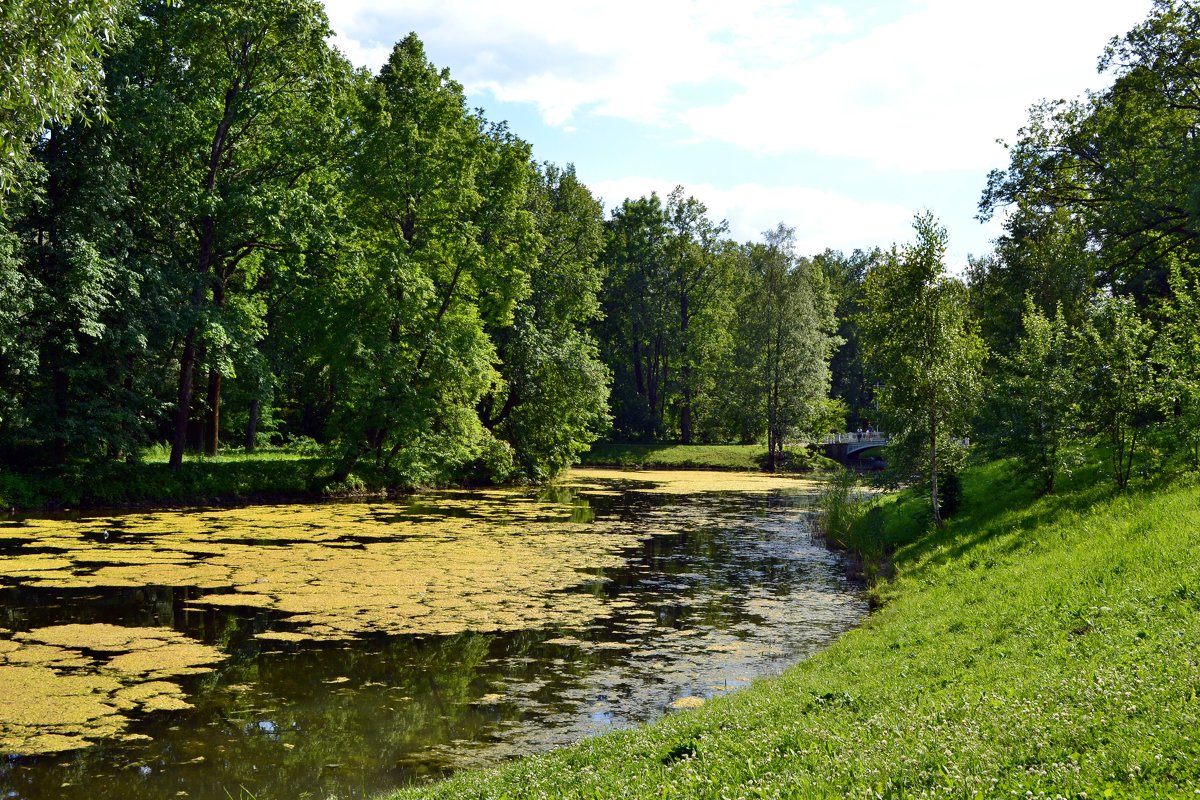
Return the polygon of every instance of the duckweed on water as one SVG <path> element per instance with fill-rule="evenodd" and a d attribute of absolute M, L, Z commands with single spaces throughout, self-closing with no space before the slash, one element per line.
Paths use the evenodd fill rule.
<path fill-rule="evenodd" d="M 0 582 L 19 582 L 29 587 L 65 589 L 145 586 L 194 587 L 206 592 L 195 604 L 258 609 L 286 614 L 286 629 L 265 632 L 263 638 L 286 641 L 351 638 L 367 634 L 454 634 L 466 631 L 506 631 L 550 625 L 579 625 L 616 609 L 587 594 L 562 594 L 579 583 L 582 571 L 621 567 L 621 551 L 669 526 L 640 525 L 636 530 L 618 521 L 572 522 L 572 505 L 547 503 L 503 492 L 444 494 L 434 509 L 378 504 L 238 508 L 193 514 L 155 513 L 78 521 L 32 520 L 6 527 L 7 538 L 25 543 L 0 567 Z M 623 490 L 675 494 L 717 491 L 756 492 L 811 489 L 811 482 L 765 475 L 679 472 L 614 473 L 600 469 L 572 472 L 567 485 L 602 485 L 611 491 L 615 474 Z M 678 510 L 671 515 L 672 526 L 679 522 Z"/>
<path fill-rule="evenodd" d="M 266 638 L 295 641 L 307 638 L 343 639 L 371 633 L 450 634 L 471 630 L 514 630 L 537 625 L 578 622 L 605 613 L 597 599 L 586 594 L 554 595 L 580 582 L 581 570 L 621 566 L 620 552 L 643 537 L 618 523 L 594 524 L 546 520 L 547 507 L 534 503 L 488 503 L 498 508 L 479 509 L 480 502 L 451 497 L 443 506 L 480 514 L 408 521 L 389 506 L 341 505 L 310 509 L 247 508 L 209 512 L 191 517 L 150 514 L 81 521 L 31 520 L 19 525 L 30 554 L 16 553 L 1 567 L 0 580 L 36 588 L 66 589 L 147 586 L 195 587 L 205 592 L 197 604 L 269 610 L 286 615 L 287 630 L 265 633 Z M 107 541 L 93 534 L 110 531 Z"/>
<path fill-rule="evenodd" d="M 566 484 L 576 486 L 609 490 L 615 477 L 619 477 L 625 490 L 677 495 L 710 492 L 765 493 L 773 491 L 818 492 L 821 484 L 814 480 L 775 474 L 707 471 L 661 470 L 641 470 L 621 472 L 605 469 L 574 469 L 568 475 Z"/>
<path fill-rule="evenodd" d="M 74 624 L 49 627 L 16 634 L 12 639 L 0 640 L 0 752 L 34 755 L 84 748 L 98 740 L 121 734 L 132 719 L 130 714 L 191 708 L 180 686 L 163 678 L 208 671 L 226 656 L 213 648 L 189 640 L 183 633 L 157 628 L 129 628 L 104 624 Z"/>
<path fill-rule="evenodd" d="M 0 586 L 67 592 L 92 589 L 166 587 L 185 590 L 191 608 L 250 609 L 271 629 L 256 633 L 260 639 L 288 644 L 350 639 L 369 634 L 436 635 L 555 627 L 564 634 L 549 642 L 591 657 L 605 650 L 643 650 L 645 669 L 661 671 L 661 680 L 693 673 L 703 654 L 738 652 L 738 661 L 770 652 L 771 644 L 738 644 L 739 630 L 697 636 L 695 631 L 664 631 L 655 613 L 623 600 L 573 588 L 604 581 L 605 571 L 623 568 L 630 548 L 659 533 L 675 534 L 705 520 L 712 510 L 675 507 L 639 510 L 637 522 L 596 518 L 567 492 L 551 502 L 504 492 L 441 494 L 432 502 L 269 507 L 123 515 L 76 520 L 33 519 L 0 524 Z M 90 624 L 45 627 L 19 633 L 0 631 L 0 751 L 30 755 L 82 748 L 101 738 L 122 738 L 135 715 L 190 708 L 178 678 L 211 670 L 225 654 L 173 630 Z M 768 476 L 678 472 L 623 474 L 590 470 L 571 475 L 567 484 L 594 494 L 810 491 L 809 482 Z M 682 572 L 661 579 L 677 610 L 710 602 L 676 593 L 703 577 Z M 477 701 L 519 703 L 542 692 L 540 683 L 509 684 Z M 755 615 L 768 619 L 791 612 L 785 598 L 771 598 L 746 588 Z M 615 667 L 597 672 L 594 685 L 615 698 L 626 695 L 628 675 Z M 844 613 L 840 598 L 821 595 L 804 613 L 809 617 Z M 624 641 L 591 641 L 590 630 L 603 620 L 622 632 Z M 667 651 L 693 654 L 667 665 Z M 660 645 L 650 644 L 649 632 L 656 630 Z"/>

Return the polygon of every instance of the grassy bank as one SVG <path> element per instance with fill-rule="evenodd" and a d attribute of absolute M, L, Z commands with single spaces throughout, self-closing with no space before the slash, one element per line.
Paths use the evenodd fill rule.
<path fill-rule="evenodd" d="M 698 469 L 733 470 L 762 470 L 767 461 L 767 448 L 762 445 L 698 445 L 597 443 L 587 452 L 581 455 L 581 467 L 614 467 L 630 469 Z M 833 463 L 821 456 L 814 456 L 801 447 L 788 450 L 786 460 L 779 467 L 786 471 L 803 471 L 825 468 Z"/>
<path fill-rule="evenodd" d="M 18 472 L 0 470 L 0 510 L 25 510 L 248 502 L 258 500 L 317 499 L 325 491 L 332 469 L 327 460 L 315 454 L 267 450 L 251 454 L 234 452 L 212 457 L 189 457 L 179 470 L 170 469 L 165 456 L 152 451 L 139 463 L 114 462 Z"/>
<path fill-rule="evenodd" d="M 395 798 L 550 797 L 1071 797 L 1194 797 L 1200 782 L 1200 555 L 1200 488 L 1190 482 L 1120 494 L 1082 474 L 1058 495 L 1035 500 L 996 464 L 964 473 L 965 508 L 943 531 L 927 532 L 918 502 L 891 498 L 858 535 L 878 537 L 892 548 L 896 579 L 881 590 L 885 604 L 862 628 L 847 634 L 827 651 L 775 678 L 692 712 L 673 714 L 659 724 L 583 742 L 575 747 L 509 764 L 497 770 L 464 773 L 444 784 L 395 794 Z"/>
<path fill-rule="evenodd" d="M 315 447 L 304 449 L 263 448 L 251 454 L 238 450 L 223 451 L 213 458 L 189 454 L 179 471 L 169 468 L 167 448 L 148 449 L 136 463 L 116 462 L 19 471 L 0 469 L 0 510 L 14 509 L 25 511 L 158 505 L 227 504 L 262 501 L 307 500 L 381 493 L 391 488 L 388 477 L 364 461 L 345 482 L 333 483 L 334 462 Z M 582 465 L 645 469 L 761 470 L 766 460 L 766 447 L 751 445 L 621 445 L 600 444 L 582 456 Z M 826 459 L 798 449 L 788 452 L 788 460 L 779 467 L 784 471 L 805 472 L 834 465 Z"/>

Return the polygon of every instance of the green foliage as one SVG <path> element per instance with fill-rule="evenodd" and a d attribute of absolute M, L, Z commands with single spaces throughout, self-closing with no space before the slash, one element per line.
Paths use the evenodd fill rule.
<path fill-rule="evenodd" d="M 83 466 L 15 471 L 0 468 L 0 508 L 26 510 L 49 509 L 106 508 L 135 505 L 185 505 L 291 499 L 319 499 L 323 494 L 319 489 L 329 483 L 330 465 L 326 458 L 295 454 L 266 453 L 256 456 L 234 455 L 188 461 L 178 470 L 169 467 L 165 450 L 160 457 L 142 462 L 108 462 Z"/>
<path fill-rule="evenodd" d="M 657 195 L 627 201 L 614 210 L 606 227 L 607 235 L 603 259 L 608 274 L 603 292 L 604 320 L 597 326 L 603 359 L 613 371 L 613 433 L 616 438 L 640 440 L 678 437 L 682 442 L 728 438 L 727 410 L 719 395 L 735 337 L 733 319 L 744 281 L 745 261 L 738 245 L 723 239 L 727 225 L 710 221 L 705 205 L 676 186 L 663 205 Z"/>
<path fill-rule="evenodd" d="M 1160 405 L 1149 357 L 1154 331 L 1153 326 L 1141 317 L 1133 301 L 1128 298 L 1104 298 L 1080 331 L 1073 356 L 1080 378 L 1080 395 L 1077 414 L 1082 430 L 1087 434 L 1104 437 L 1108 447 L 1112 479 L 1119 489 L 1128 484 L 1138 442 L 1155 418 Z"/>
<path fill-rule="evenodd" d="M 1164 413 L 1177 440 L 1186 450 L 1193 469 L 1200 469 L 1200 282 L 1185 275 L 1180 265 L 1174 264 L 1171 276 L 1172 298 L 1165 310 L 1166 320 L 1154 346 L 1153 360 L 1162 366 L 1161 393 Z"/>
<path fill-rule="evenodd" d="M 685 468 L 757 470 L 766 456 L 766 449 L 759 445 L 692 445 L 600 443 L 592 446 L 581 458 L 583 466 L 610 466 L 628 468 Z"/>
<path fill-rule="evenodd" d="M 882 428 L 894 437 L 888 448 L 889 468 L 905 478 L 921 474 L 930 485 L 933 520 L 941 524 L 941 505 L 938 499 L 939 455 L 953 467 L 954 441 L 969 434 L 968 425 L 976 409 L 986 348 L 978 335 L 976 323 L 968 316 L 965 286 L 945 274 L 944 257 L 947 234 L 928 212 L 914 221 L 916 241 L 898 251 L 894 249 L 884 260 L 869 270 L 864 281 L 863 312 L 858 319 L 868 373 L 882 384 L 878 392 Z"/>
<path fill-rule="evenodd" d="M 584 467 L 617 467 L 629 469 L 685 469 L 761 471 L 767 467 L 769 453 L 763 445 L 709 445 L 598 443 L 580 457 Z M 837 470 L 837 464 L 810 448 L 794 448 L 777 455 L 777 470 L 798 473 Z"/>
<path fill-rule="evenodd" d="M 544 245 L 537 259 L 529 264 L 529 295 L 517 301 L 511 323 L 491 329 L 490 335 L 498 350 L 500 379 L 478 404 L 482 424 L 509 444 L 524 479 L 542 481 L 552 477 L 575 461 L 579 453 L 608 426 L 609 372 L 600 359 L 598 347 L 588 327 L 601 313 L 597 296 L 602 278 L 598 259 L 603 243 L 602 209 L 599 203 L 578 179 L 572 166 L 563 170 L 547 163 L 532 172 L 526 201 Z"/>
<path fill-rule="evenodd" d="M 35 372 L 37 367 L 36 350 L 30 345 L 24 323 L 33 308 L 33 283 L 21 268 L 20 240 L 0 221 L 0 434 L 24 426 L 21 411 L 23 395 L 21 389 L 30 374 Z"/>
<path fill-rule="evenodd" d="M 867 508 L 867 498 L 860 492 L 858 477 L 853 471 L 846 469 L 839 469 L 832 475 L 818 499 L 821 532 L 831 544 L 842 549 L 854 549 L 862 554 L 855 546 L 854 534 L 860 529 L 860 524 Z"/>
<path fill-rule="evenodd" d="M 819 265 L 794 253 L 794 230 L 782 225 L 765 234 L 766 242 L 746 248 L 746 290 L 738 306 L 734 352 L 726 382 L 734 396 L 729 401 L 740 408 L 741 424 L 754 433 L 767 432 L 768 469 L 775 469 L 775 453 L 780 451 L 787 436 L 816 430 L 827 415 L 824 400 L 829 387 L 829 359 L 838 342 L 834 335 L 833 302 Z"/>
<path fill-rule="evenodd" d="M 819 442 L 824 435 L 833 432 L 841 432 L 847 430 L 847 421 L 850 411 L 846 402 L 840 397 L 826 397 L 818 400 L 814 405 L 804 423 L 803 433 L 809 436 L 815 441 Z"/>
<path fill-rule="evenodd" d="M 421 41 L 411 35 L 397 45 L 376 80 L 365 87 L 349 204 L 362 257 L 344 260 L 338 279 L 346 289 L 330 299 L 324 343 L 338 394 L 330 421 L 352 464 L 364 453 L 403 484 L 419 485 L 444 481 L 477 457 L 486 435 L 475 408 L 490 387 L 503 380 L 496 370 L 497 350 L 486 329 L 511 323 L 514 302 L 528 293 L 526 271 L 540 242 L 524 204 L 529 147 L 500 129 L 486 131 L 482 120 L 467 112 L 461 87 L 427 61 Z"/>
<path fill-rule="evenodd" d="M 1031 299 L 1027 299 L 1023 323 L 1023 333 L 1010 356 L 1000 358 L 999 374 L 990 404 L 995 420 L 993 448 L 1000 454 L 1014 456 L 1018 472 L 1044 493 L 1053 491 L 1057 475 L 1069 467 L 1066 444 L 1074 431 L 1074 408 L 1078 390 L 1071 354 L 1073 339 L 1060 308 L 1052 319 L 1044 315 Z"/>
<path fill-rule="evenodd" d="M 29 156 L 29 146 L 44 127 L 52 123 L 61 123 L 81 114 L 102 118 L 104 97 L 102 55 L 114 39 L 116 22 L 125 4 L 122 0 L 6 0 L 0 15 L 0 73 L 5 76 L 0 85 L 0 211 L 3 207 L 4 196 L 24 172 L 20 163 Z"/>
<path fill-rule="evenodd" d="M 1017 347 L 1030 304 L 1043 316 L 1061 315 L 1069 328 L 1078 327 L 1085 318 L 1101 267 L 1099 256 L 1089 247 L 1086 232 L 1080 222 L 1064 209 L 1030 209 L 1019 206 L 1005 220 L 1005 233 L 996 240 L 995 254 L 972 261 L 966 271 L 972 315 L 980 322 L 980 333 L 990 351 L 999 356 L 1007 356 Z"/>
<path fill-rule="evenodd" d="M 1075 262 L 1092 273 L 1084 276 L 1075 265 L 1067 268 L 1068 279 L 1062 287 L 1096 284 L 1145 300 L 1167 296 L 1170 259 L 1194 260 L 1197 250 L 1196 202 L 1194 191 L 1198 175 L 1193 143 L 1200 110 L 1194 99 L 1199 86 L 1196 65 L 1200 55 L 1200 7 L 1180 0 L 1157 0 L 1148 19 L 1108 45 L 1099 66 L 1117 73 L 1112 87 L 1075 102 L 1045 102 L 1033 108 L 1029 121 L 1009 150 L 1010 168 L 992 173 L 980 204 L 984 216 L 1001 207 L 1017 206 L 1010 231 L 1016 248 L 1037 248 L 1037 233 L 1030 237 L 1019 229 L 1030 219 L 1036 229 L 1046 220 L 1071 241 L 1070 246 L 1047 252 L 1050 261 Z M 1048 272 L 1043 280 L 1054 283 L 1063 273 Z M 1064 313 L 1071 317 L 1072 305 L 1064 303 Z M 1041 306 L 1044 313 L 1051 312 L 1053 304 Z"/>
<path fill-rule="evenodd" d="M 865 427 L 875 420 L 874 388 L 865 374 L 857 320 L 862 301 L 862 282 L 868 269 L 885 257 L 883 251 L 877 248 L 869 251 L 855 250 L 849 257 L 839 251 L 827 250 L 813 258 L 828 281 L 830 293 L 836 302 L 837 338 L 841 340 L 830 361 L 831 395 L 844 403 L 846 407 L 844 418 L 836 430 L 845 430 Z"/>
<path fill-rule="evenodd" d="M 673 330 L 677 396 L 674 402 L 681 444 L 692 444 L 697 422 L 697 411 L 703 408 L 702 398 L 712 394 L 717 374 L 719 354 L 726 344 L 724 333 L 728 326 L 730 309 L 726 301 L 729 295 L 728 259 L 723 258 L 721 238 L 729 228 L 725 222 L 715 223 L 708 219 L 706 206 L 693 197 L 685 197 L 683 187 L 676 187 L 669 196 L 665 211 L 669 233 L 665 254 L 668 270 L 668 301 L 675 305 Z"/>
<path fill-rule="evenodd" d="M 612 399 L 613 433 L 616 438 L 640 440 L 661 438 L 666 435 L 665 415 L 670 394 L 671 314 L 665 251 L 668 232 L 666 215 L 657 194 L 635 200 L 627 199 L 613 211 L 606 225 L 606 242 L 603 256 L 606 278 L 603 296 L 603 320 L 600 326 L 601 355 L 614 374 Z"/>

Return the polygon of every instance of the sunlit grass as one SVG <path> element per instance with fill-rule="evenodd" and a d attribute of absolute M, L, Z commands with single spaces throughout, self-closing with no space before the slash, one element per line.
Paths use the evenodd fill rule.
<path fill-rule="evenodd" d="M 598 443 L 581 456 L 581 466 L 603 466 L 644 469 L 676 468 L 738 470 L 762 470 L 767 460 L 767 448 L 762 445 L 702 445 Z M 823 457 L 814 458 L 801 447 L 788 449 L 786 460 L 778 466 L 783 470 L 821 468 L 829 464 Z"/>
<path fill-rule="evenodd" d="M 221 448 L 216 455 L 211 456 L 196 452 L 185 452 L 184 463 L 216 463 L 249 462 L 292 461 L 310 459 L 320 454 L 316 447 L 260 447 L 253 451 L 248 451 L 242 448 Z M 143 449 L 140 459 L 143 463 L 156 464 L 169 462 L 170 447 L 164 443 Z"/>

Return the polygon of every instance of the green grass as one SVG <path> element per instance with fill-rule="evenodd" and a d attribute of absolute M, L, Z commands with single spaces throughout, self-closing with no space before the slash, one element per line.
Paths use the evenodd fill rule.
<path fill-rule="evenodd" d="M 942 531 L 929 531 L 920 500 L 905 496 L 886 498 L 872 521 L 880 548 L 892 550 L 896 579 L 879 588 L 885 603 L 862 627 L 841 637 L 830 649 L 784 673 L 693 712 L 673 714 L 657 724 L 586 741 L 571 748 L 514 762 L 495 770 L 463 773 L 445 783 L 398 793 L 395 798 L 608 797 L 680 798 L 825 797 L 1197 797 L 1200 777 L 1200 489 L 1190 480 L 1117 494 L 1092 471 L 1081 471 L 1057 495 L 1036 499 L 1000 463 L 964 472 L 965 507 Z"/>
<path fill-rule="evenodd" d="M 766 462 L 767 448 L 762 445 L 705 445 L 596 443 L 588 453 L 581 454 L 581 466 L 595 466 L 646 469 L 703 469 L 726 470 L 762 470 Z M 788 450 L 788 461 L 780 467 L 784 469 L 801 470 L 824 467 L 831 462 L 821 456 L 814 457 L 801 447 Z"/>
<path fill-rule="evenodd" d="M 260 447 L 253 451 L 247 451 L 241 448 L 223 448 L 214 456 L 190 452 L 185 454 L 183 462 L 200 464 L 249 462 L 301 461 L 311 459 L 321 454 L 320 448 L 314 444 L 300 447 L 280 447 L 276 446 Z M 169 462 L 170 448 L 164 445 L 157 445 L 143 450 L 140 460 L 144 463 L 160 463 L 165 464 Z"/>

